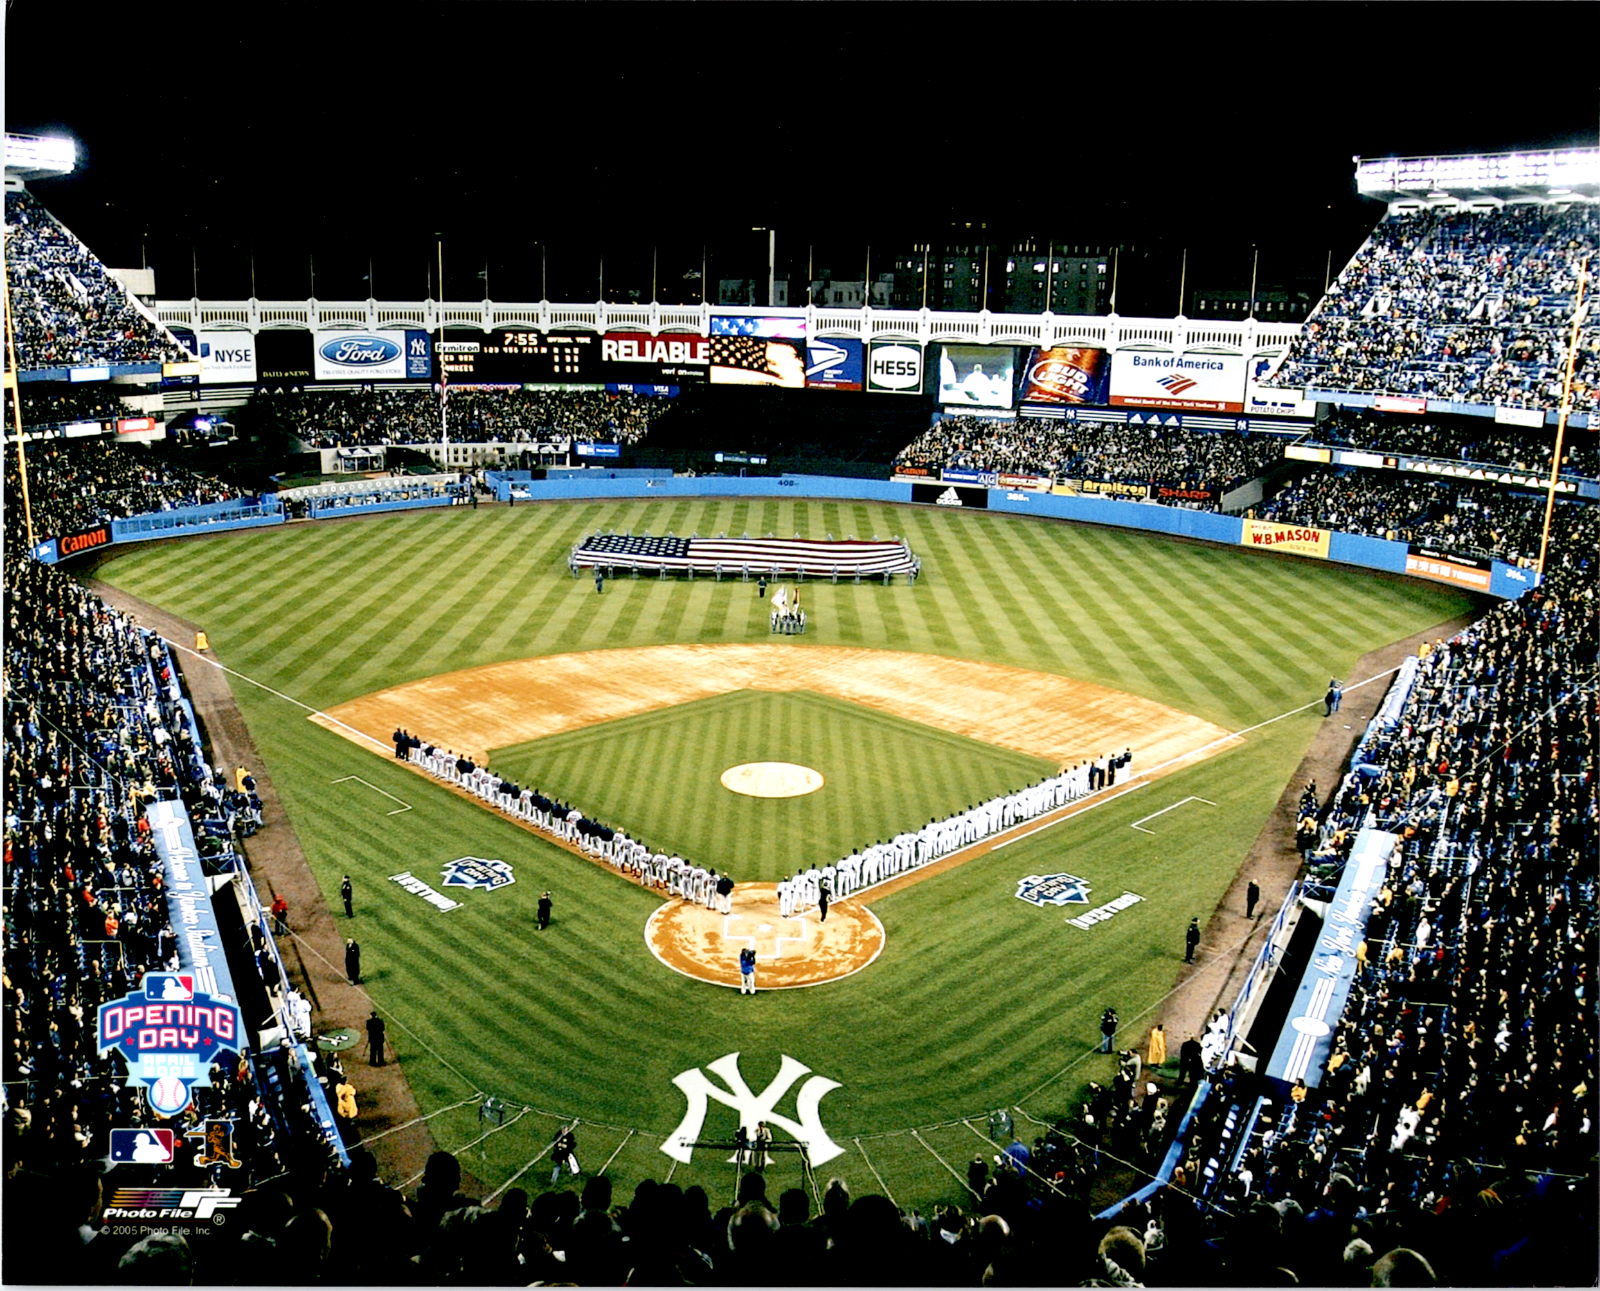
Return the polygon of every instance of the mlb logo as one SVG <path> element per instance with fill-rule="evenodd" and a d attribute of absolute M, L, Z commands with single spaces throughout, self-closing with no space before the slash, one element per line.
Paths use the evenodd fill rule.
<path fill-rule="evenodd" d="M 117 1164 L 170 1164 L 174 1157 L 174 1131 L 170 1129 L 152 1128 L 145 1129 L 125 1128 L 110 1130 L 110 1160 Z"/>
<path fill-rule="evenodd" d="M 149 1000 L 183 1001 L 192 1000 L 194 996 L 194 979 L 192 974 L 152 973 L 146 974 L 143 980 L 144 997 Z"/>

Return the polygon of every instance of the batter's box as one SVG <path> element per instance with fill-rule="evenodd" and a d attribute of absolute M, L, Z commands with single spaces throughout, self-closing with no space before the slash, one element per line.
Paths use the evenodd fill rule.
<path fill-rule="evenodd" d="M 1132 823 L 1131 828 L 1147 834 L 1154 835 L 1156 831 L 1143 828 L 1144 822 L 1156 818 L 1185 805 L 1192 802 L 1198 802 L 1214 807 L 1218 804 L 1192 795 Z"/>

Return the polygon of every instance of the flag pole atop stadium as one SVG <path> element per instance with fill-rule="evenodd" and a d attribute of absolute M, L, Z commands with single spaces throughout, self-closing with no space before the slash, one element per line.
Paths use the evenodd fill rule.
<path fill-rule="evenodd" d="M 1549 482 L 1537 572 L 1541 580 L 1544 573 L 1555 496 L 1560 473 L 1564 434 L 1571 405 L 1571 392 L 1575 361 L 1584 311 L 1583 303 L 1589 258 L 1586 254 L 1580 262 L 1580 270 L 1566 370 Z"/>

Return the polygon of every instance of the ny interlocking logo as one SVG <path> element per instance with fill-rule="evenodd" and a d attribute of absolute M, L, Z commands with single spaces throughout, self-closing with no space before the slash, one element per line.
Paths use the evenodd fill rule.
<path fill-rule="evenodd" d="M 693 1143 L 699 1139 L 710 1098 L 737 1111 L 741 1125 L 751 1132 L 761 1120 L 785 1131 L 805 1146 L 812 1166 L 822 1165 L 845 1151 L 830 1139 L 817 1114 L 821 1099 L 841 1083 L 815 1074 L 801 1084 L 795 1099 L 797 1121 L 775 1113 L 774 1108 L 798 1080 L 812 1069 L 788 1055 L 782 1055 L 780 1069 L 772 1081 L 758 1094 L 752 1092 L 739 1070 L 739 1052 L 733 1052 L 707 1064 L 705 1068 L 720 1078 L 726 1088 L 719 1088 L 698 1066 L 673 1077 L 673 1082 L 684 1094 L 689 1105 L 681 1122 L 661 1147 L 662 1152 L 685 1165 L 693 1159 Z"/>

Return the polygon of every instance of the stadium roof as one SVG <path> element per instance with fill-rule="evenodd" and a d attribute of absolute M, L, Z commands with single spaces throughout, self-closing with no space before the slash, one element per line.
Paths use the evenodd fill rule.
<path fill-rule="evenodd" d="M 1445 196 L 1457 197 L 1538 198 L 1569 196 L 1600 197 L 1600 148 L 1578 148 L 1558 150 L 1447 156 L 1371 159 L 1355 158 L 1358 193 L 1387 201 Z"/>

